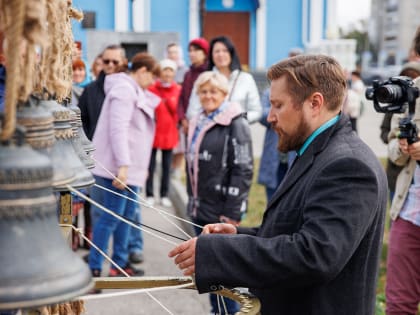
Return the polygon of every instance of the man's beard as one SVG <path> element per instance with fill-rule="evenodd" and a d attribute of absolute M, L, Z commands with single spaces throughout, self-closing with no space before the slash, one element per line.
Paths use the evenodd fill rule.
<path fill-rule="evenodd" d="M 299 124 L 293 133 L 293 135 L 285 134 L 287 133 L 282 132 L 282 135 L 279 135 L 278 148 L 280 152 L 286 153 L 290 151 L 295 151 L 301 148 L 305 141 L 307 137 L 307 133 L 309 129 L 309 124 L 302 118 Z"/>

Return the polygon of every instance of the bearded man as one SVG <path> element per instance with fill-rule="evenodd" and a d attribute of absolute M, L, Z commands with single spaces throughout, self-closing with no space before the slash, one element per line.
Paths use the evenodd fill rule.
<path fill-rule="evenodd" d="M 268 78 L 271 82 L 270 93 L 270 112 L 267 119 L 279 136 L 279 149 L 283 152 L 296 150 L 297 157 L 267 206 L 261 226 L 254 228 L 235 227 L 229 224 L 212 224 L 205 226 L 201 235 L 177 246 L 169 254 L 185 275 L 195 275 L 196 285 L 200 293 L 220 289 L 220 285 L 231 287 L 248 287 L 261 301 L 261 314 L 314 315 L 370 315 L 374 313 L 376 284 L 383 232 L 387 197 L 387 181 L 383 168 L 374 154 L 352 130 L 349 118 L 341 113 L 342 104 L 346 88 L 346 81 L 343 70 L 335 59 L 320 55 L 301 55 L 280 61 L 268 70 Z"/>

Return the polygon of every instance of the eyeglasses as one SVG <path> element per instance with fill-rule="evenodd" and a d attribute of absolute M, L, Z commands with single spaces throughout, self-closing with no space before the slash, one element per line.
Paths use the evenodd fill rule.
<path fill-rule="evenodd" d="M 108 65 L 109 63 L 113 63 L 114 65 L 118 65 L 120 62 L 117 60 L 108 59 L 104 59 L 103 62 L 104 64 Z"/>

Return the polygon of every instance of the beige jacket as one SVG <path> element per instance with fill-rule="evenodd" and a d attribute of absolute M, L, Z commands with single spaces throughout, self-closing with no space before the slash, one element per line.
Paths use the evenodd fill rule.
<path fill-rule="evenodd" d="M 391 123 L 391 130 L 388 136 L 389 141 L 388 148 L 388 153 L 389 159 L 398 165 L 405 166 L 400 173 L 397 179 L 395 194 L 391 206 L 390 215 L 393 220 L 397 219 L 408 193 L 413 178 L 416 165 L 416 161 L 411 159 L 410 156 L 402 153 L 399 148 L 398 134 L 399 130 L 398 126 L 400 118 L 405 117 L 407 113 L 403 114 L 394 114 Z M 416 106 L 414 118 L 415 125 L 420 129 L 420 96 L 416 102 Z M 416 86 L 420 88 L 420 76 L 414 80 Z"/>

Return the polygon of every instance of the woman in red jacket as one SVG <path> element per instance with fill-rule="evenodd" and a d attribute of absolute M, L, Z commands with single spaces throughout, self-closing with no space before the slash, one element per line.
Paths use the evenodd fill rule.
<path fill-rule="evenodd" d="M 171 203 L 168 197 L 170 169 L 172 157 L 172 151 L 176 146 L 178 142 L 178 136 L 177 125 L 178 121 L 177 106 L 181 88 L 174 80 L 177 67 L 176 63 L 169 59 L 165 59 L 160 62 L 161 72 L 161 77 L 148 89 L 157 95 L 161 98 L 161 102 L 156 109 L 155 113 L 156 119 L 156 129 L 152 153 L 149 166 L 149 173 L 146 185 L 146 194 L 148 203 L 152 205 L 155 203 L 153 189 L 153 180 L 156 161 L 156 155 L 158 148 L 162 153 L 162 172 L 160 190 L 161 205 L 165 207 L 170 207 Z"/>

